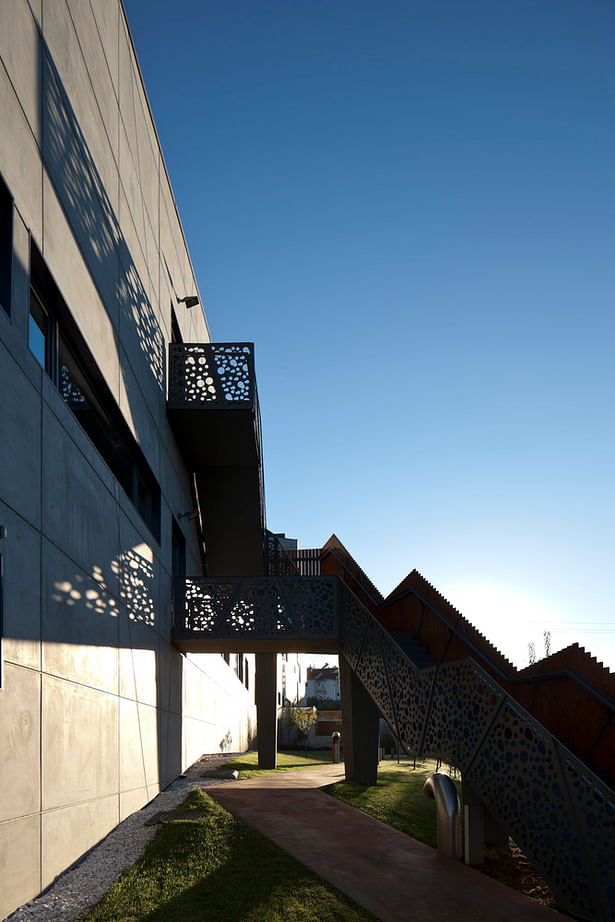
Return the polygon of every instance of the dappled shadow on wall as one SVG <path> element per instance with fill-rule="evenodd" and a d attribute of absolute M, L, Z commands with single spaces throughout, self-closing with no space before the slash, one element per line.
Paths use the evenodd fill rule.
<path fill-rule="evenodd" d="M 166 359 L 163 334 L 121 230 L 119 222 L 46 44 L 43 42 L 42 65 L 43 103 L 42 107 L 43 133 L 43 159 L 45 168 L 65 213 L 90 274 L 113 324 L 121 317 L 123 330 L 134 332 L 139 352 L 147 369 L 160 389 L 164 388 Z M 119 318 L 113 316 L 111 306 L 115 309 L 119 303 Z"/>
<path fill-rule="evenodd" d="M 152 553 L 146 545 L 139 545 L 123 552 L 111 562 L 111 571 L 117 578 L 117 588 L 107 586 L 101 567 L 95 565 L 90 576 L 80 573 L 73 573 L 70 578 L 59 579 L 53 583 L 52 600 L 71 609 L 77 609 L 83 614 L 89 613 L 95 616 L 118 618 L 122 609 L 126 611 L 129 620 L 154 627 L 156 623 L 157 605 L 154 594 L 156 584 Z M 106 645 L 110 643 L 108 631 L 99 632 L 95 624 L 90 624 L 90 636 L 87 641 L 95 645 L 100 637 Z M 65 642 L 84 643 L 82 631 L 73 637 L 68 635 L 48 638 Z M 143 645 L 143 635 L 139 635 L 142 641 L 139 645 Z M 151 647 L 156 645 L 153 637 Z"/>
<path fill-rule="evenodd" d="M 127 610 L 130 620 L 142 622 L 153 627 L 156 620 L 156 605 L 153 594 L 155 577 L 151 552 L 147 545 L 141 545 L 123 552 L 119 555 L 118 562 L 111 565 L 117 574 L 119 583 L 120 598 Z"/>

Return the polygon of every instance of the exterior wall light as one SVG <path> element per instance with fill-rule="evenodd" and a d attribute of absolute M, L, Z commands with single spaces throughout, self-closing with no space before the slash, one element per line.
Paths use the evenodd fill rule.
<path fill-rule="evenodd" d="M 192 510 L 185 512 L 178 515 L 179 520 L 185 518 L 189 521 L 195 520 L 199 514 L 198 510 Z"/>
<path fill-rule="evenodd" d="M 177 299 L 177 303 L 184 303 L 188 309 L 195 307 L 199 304 L 199 298 L 196 296 L 187 296 L 183 298 L 176 297 Z"/>

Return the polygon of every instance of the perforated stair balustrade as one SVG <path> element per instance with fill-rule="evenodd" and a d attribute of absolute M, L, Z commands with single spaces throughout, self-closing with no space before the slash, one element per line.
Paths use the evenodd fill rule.
<path fill-rule="evenodd" d="M 341 627 L 340 652 L 377 705 L 407 753 L 440 759 L 456 766 L 500 824 L 543 875 L 552 888 L 561 907 L 578 917 L 594 920 L 615 920 L 615 793 L 542 726 L 469 657 L 455 662 L 419 667 L 422 654 L 408 644 L 407 635 L 395 638 L 366 610 L 346 586 L 341 593 Z"/>

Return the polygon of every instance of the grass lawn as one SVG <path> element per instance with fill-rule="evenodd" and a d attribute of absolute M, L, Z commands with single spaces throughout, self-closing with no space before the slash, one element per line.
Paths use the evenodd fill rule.
<path fill-rule="evenodd" d="M 179 810 L 191 809 L 203 814 L 197 822 L 177 820 L 163 825 L 144 855 L 84 918 L 83 922 L 208 922 L 361 922 L 373 922 L 375 918 L 256 831 L 218 805 L 202 791 L 194 789 Z"/>
<path fill-rule="evenodd" d="M 348 782 L 339 782 L 327 788 L 329 794 L 430 846 L 437 847 L 437 822 L 435 802 L 423 794 L 423 786 L 427 778 L 436 768 L 435 762 L 430 761 L 419 763 L 414 770 L 412 762 L 403 761 L 399 764 L 391 760 L 380 762 L 376 787 L 367 787 Z M 461 795 L 461 783 L 457 782 L 459 790 Z"/>
<path fill-rule="evenodd" d="M 258 756 L 256 752 L 250 752 L 239 756 L 221 766 L 222 770 L 238 770 L 240 780 L 256 777 L 265 774 L 292 771 L 305 768 L 312 768 L 321 764 L 332 764 L 332 754 L 330 750 L 313 750 L 286 752 L 277 752 L 277 770 L 258 769 Z"/>

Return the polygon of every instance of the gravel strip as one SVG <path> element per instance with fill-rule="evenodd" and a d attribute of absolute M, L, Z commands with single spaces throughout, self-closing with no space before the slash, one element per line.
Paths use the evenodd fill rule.
<path fill-rule="evenodd" d="M 96 904 L 123 872 L 140 858 L 158 830 L 158 825 L 144 825 L 155 813 L 172 810 L 182 802 L 192 788 L 223 784 L 235 779 L 220 776 L 206 777 L 223 763 L 233 757 L 231 753 L 223 756 L 205 756 L 201 758 L 142 809 L 132 814 L 116 827 L 75 866 L 65 872 L 43 893 L 8 916 L 4 922 L 78 922 L 92 906 Z"/>

